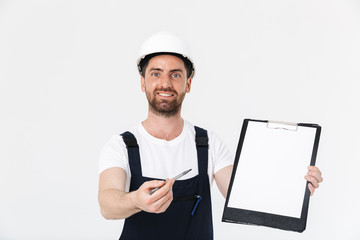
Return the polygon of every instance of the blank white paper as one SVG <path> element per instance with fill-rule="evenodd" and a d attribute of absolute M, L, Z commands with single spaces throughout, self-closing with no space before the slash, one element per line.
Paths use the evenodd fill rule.
<path fill-rule="evenodd" d="M 237 167 L 228 203 L 228 207 L 243 209 L 300 218 L 307 180 L 303 179 L 307 172 L 307 168 L 310 164 L 316 131 L 316 128 L 304 127 L 299 126 L 296 131 L 281 129 L 268 128 L 267 123 L 259 122 L 249 121 Z"/>

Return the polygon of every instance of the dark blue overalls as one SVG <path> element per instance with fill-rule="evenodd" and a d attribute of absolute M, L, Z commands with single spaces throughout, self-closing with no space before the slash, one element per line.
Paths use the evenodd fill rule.
<path fill-rule="evenodd" d="M 213 229 L 209 179 L 207 172 L 208 168 L 208 140 L 207 131 L 195 126 L 196 136 L 196 144 L 198 160 L 198 175 L 189 179 L 176 181 L 173 186 L 173 201 L 165 212 L 158 214 L 142 211 L 133 215 L 126 219 L 124 225 L 120 240 L 139 239 L 143 240 L 150 239 L 154 239 L 159 240 L 164 239 L 168 240 L 201 239 L 213 239 Z M 131 174 L 130 191 L 137 190 L 145 181 L 156 180 L 142 176 L 139 148 L 136 140 L 133 134 L 129 132 L 124 132 L 122 136 L 128 150 L 129 162 Z"/>

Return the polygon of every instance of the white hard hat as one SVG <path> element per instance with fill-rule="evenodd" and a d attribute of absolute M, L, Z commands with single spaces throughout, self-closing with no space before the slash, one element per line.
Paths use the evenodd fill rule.
<path fill-rule="evenodd" d="M 192 72 L 190 76 L 192 77 L 195 71 L 193 62 L 191 58 L 191 54 L 189 45 L 183 39 L 176 35 L 172 33 L 166 32 L 160 32 L 151 36 L 146 40 L 143 43 L 140 49 L 139 56 L 137 62 L 138 69 L 140 74 L 142 73 L 142 66 L 141 61 L 147 56 L 158 53 L 170 53 L 179 55 L 185 59 L 182 60 L 188 60 L 191 66 Z"/>

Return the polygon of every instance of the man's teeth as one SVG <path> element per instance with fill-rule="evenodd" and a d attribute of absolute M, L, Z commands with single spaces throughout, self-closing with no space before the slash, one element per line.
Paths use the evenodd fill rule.
<path fill-rule="evenodd" d="M 157 93 L 161 96 L 163 96 L 168 97 L 173 95 L 171 94 L 161 93 Z"/>

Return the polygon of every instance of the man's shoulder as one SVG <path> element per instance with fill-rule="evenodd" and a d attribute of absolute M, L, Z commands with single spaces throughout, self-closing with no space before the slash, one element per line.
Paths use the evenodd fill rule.
<path fill-rule="evenodd" d="M 184 120 L 184 127 L 187 127 L 188 129 L 193 131 L 194 133 L 195 131 L 195 127 L 205 130 L 207 130 L 207 128 L 201 125 L 195 124 L 194 124 L 191 122 L 187 120 Z"/>
<path fill-rule="evenodd" d="M 113 150 L 117 151 L 121 149 L 122 147 L 126 147 L 125 146 L 123 142 L 122 136 L 119 134 L 115 134 L 107 141 L 103 147 L 103 150 Z"/>
<path fill-rule="evenodd" d="M 138 125 L 130 129 L 125 130 L 121 130 L 120 133 L 115 134 L 105 143 L 104 148 L 106 149 L 110 149 L 119 150 L 122 148 L 126 148 L 126 146 L 124 142 L 123 137 L 122 135 L 128 132 L 135 136 L 139 134 L 136 133 L 140 130 L 138 130 L 139 126 Z"/>
<path fill-rule="evenodd" d="M 132 127 L 123 129 L 118 135 L 120 136 L 125 133 L 128 132 L 133 133 L 131 134 L 135 134 L 138 130 L 139 131 L 141 127 L 141 123 L 138 124 Z"/>
<path fill-rule="evenodd" d="M 219 139 L 219 138 L 215 132 L 211 129 L 206 126 L 204 126 L 201 124 L 199 125 L 195 124 L 195 125 L 188 121 L 184 120 L 186 122 L 185 126 L 189 127 L 188 128 L 194 135 L 195 137 L 195 127 L 205 130 L 207 133 L 207 137 L 208 135 L 209 140 L 213 140 L 218 141 Z"/>
<path fill-rule="evenodd" d="M 135 136 L 136 139 L 138 137 L 140 132 L 141 132 L 141 123 L 140 123 L 136 125 L 131 128 L 124 129 L 117 135 L 121 138 L 119 139 L 123 139 L 123 136 L 122 135 L 130 133 L 131 135 Z"/>

